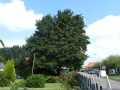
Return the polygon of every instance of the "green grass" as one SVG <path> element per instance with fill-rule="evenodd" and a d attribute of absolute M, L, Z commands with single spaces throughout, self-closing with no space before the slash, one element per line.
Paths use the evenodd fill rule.
<path fill-rule="evenodd" d="M 45 88 L 28 88 L 28 90 L 66 90 L 60 86 L 60 83 L 46 83 L 45 86 Z M 10 90 L 10 87 L 0 87 L 0 90 Z"/>
<path fill-rule="evenodd" d="M 120 82 L 120 74 L 110 74 L 108 75 L 109 79 L 115 80 Z"/>
<path fill-rule="evenodd" d="M 45 88 L 30 88 L 27 90 L 66 90 L 60 86 L 60 83 L 47 83 L 45 86 Z"/>
<path fill-rule="evenodd" d="M 120 77 L 120 74 L 110 74 L 107 76 L 114 77 Z"/>

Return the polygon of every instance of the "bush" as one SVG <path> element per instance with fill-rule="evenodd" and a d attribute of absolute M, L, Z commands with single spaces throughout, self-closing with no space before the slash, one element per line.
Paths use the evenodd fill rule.
<path fill-rule="evenodd" d="M 45 77 L 43 75 L 37 74 L 35 74 L 31 76 L 28 76 L 26 80 L 26 85 L 25 83 L 26 87 L 36 88 L 40 88 L 45 87 Z"/>
<path fill-rule="evenodd" d="M 46 76 L 46 83 L 55 83 L 60 82 L 60 80 L 58 76 Z"/>
<path fill-rule="evenodd" d="M 72 90 L 74 87 L 74 90 L 81 90 L 78 84 L 78 79 L 79 81 L 78 74 L 77 72 L 79 71 L 72 71 L 70 72 L 61 74 L 60 77 L 62 85 L 62 86 L 66 88 L 66 90 Z"/>
<path fill-rule="evenodd" d="M 25 87 L 26 80 L 22 79 L 18 82 L 20 85 L 20 87 Z"/>
<path fill-rule="evenodd" d="M 16 79 L 13 83 L 12 81 L 12 85 L 10 90 L 18 90 L 19 86 L 20 87 L 24 88 L 21 90 L 29 90 L 25 88 L 25 83 L 27 82 L 23 79 Z"/>
<path fill-rule="evenodd" d="M 26 80 L 22 79 L 16 79 L 12 84 L 12 85 L 19 84 L 19 87 L 25 87 Z"/>
<path fill-rule="evenodd" d="M 81 72 L 87 72 L 87 69 L 81 69 Z"/>
<path fill-rule="evenodd" d="M 9 86 L 10 85 L 10 81 L 6 79 L 5 78 L 2 72 L 0 72 L 0 87 Z"/>

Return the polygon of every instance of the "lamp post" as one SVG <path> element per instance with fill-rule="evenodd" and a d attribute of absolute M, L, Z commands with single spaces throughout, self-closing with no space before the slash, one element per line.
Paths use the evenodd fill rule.
<path fill-rule="evenodd" d="M 100 71 L 101 69 L 101 63 L 100 56 L 97 54 L 92 54 L 94 55 L 98 55 L 100 64 Z"/>

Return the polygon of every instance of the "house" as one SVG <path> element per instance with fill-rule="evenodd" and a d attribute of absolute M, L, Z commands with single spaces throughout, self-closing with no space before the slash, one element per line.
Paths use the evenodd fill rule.
<path fill-rule="evenodd" d="M 88 67 L 86 66 L 82 66 L 82 69 L 86 69 Z"/>
<path fill-rule="evenodd" d="M 5 64 L 2 62 L 0 62 L 0 71 L 3 71 Z"/>
<path fill-rule="evenodd" d="M 87 66 L 87 69 L 91 69 L 97 62 L 89 62 Z"/>

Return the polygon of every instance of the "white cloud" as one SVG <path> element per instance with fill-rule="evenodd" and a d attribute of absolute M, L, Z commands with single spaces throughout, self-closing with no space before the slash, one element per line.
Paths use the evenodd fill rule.
<path fill-rule="evenodd" d="M 98 56 L 99 54 L 100 58 L 100 61 L 103 57 L 104 58 L 112 54 L 120 54 L 120 50 L 119 52 L 120 46 L 120 16 L 116 16 L 110 15 L 102 19 L 97 21 L 92 24 L 87 27 L 89 28 L 86 28 L 86 33 L 90 38 L 91 43 L 92 44 L 88 45 L 88 51 L 86 52 L 89 56 L 90 55 L 91 58 L 87 59 L 89 60 L 86 60 L 84 64 L 86 65 L 90 62 L 95 61 L 99 61 L 99 57 Z M 92 55 L 94 54 L 98 54 L 98 55 L 94 56 L 96 55 Z"/>
<path fill-rule="evenodd" d="M 42 14 L 35 14 L 33 10 L 29 10 L 27 11 L 24 5 L 24 2 L 20 0 L 14 0 L 10 3 L 4 3 L 6 4 L 0 3 L 0 24 L 7 27 L 9 30 L 17 32 L 18 31 L 26 29 L 27 30 L 33 30 L 35 27 L 35 20 L 41 19 L 43 16 Z"/>
<path fill-rule="evenodd" d="M 25 39 L 24 39 L 18 38 L 20 39 L 7 40 L 2 41 L 4 42 L 5 47 L 11 47 L 15 45 L 19 45 L 20 46 L 25 45 L 26 42 Z M 0 43 L 0 47 L 4 47 L 1 45 Z"/>

